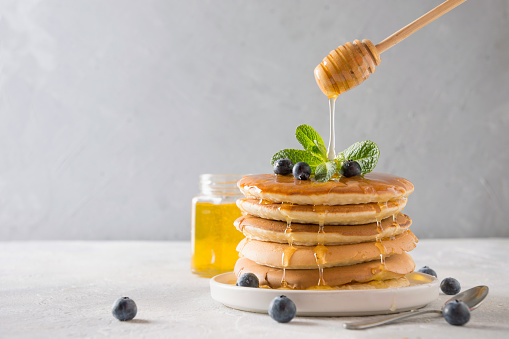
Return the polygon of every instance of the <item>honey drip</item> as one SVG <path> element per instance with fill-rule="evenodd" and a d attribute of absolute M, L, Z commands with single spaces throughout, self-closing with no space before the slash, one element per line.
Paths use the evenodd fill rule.
<path fill-rule="evenodd" d="M 387 250 L 381 239 L 377 239 L 375 243 L 375 246 L 379 249 L 380 253 L 380 257 L 381 265 L 385 268 L 386 268 L 385 263 L 385 257 L 387 253 Z"/>
<path fill-rule="evenodd" d="M 377 231 L 380 236 L 384 231 L 381 221 L 377 220 L 376 222 L 377 226 Z M 378 240 L 378 237 L 377 238 Z"/>
<path fill-rule="evenodd" d="M 281 283 L 281 287 L 284 288 L 288 288 L 288 284 L 286 280 L 286 267 L 289 266 L 289 263 L 293 254 L 295 253 L 296 249 L 293 245 L 293 241 L 291 225 L 291 219 L 287 217 L 287 224 L 286 228 L 284 232 L 286 238 L 289 245 L 289 246 L 285 248 L 283 253 L 282 256 L 282 262 L 283 270 Z"/>
<path fill-rule="evenodd" d="M 400 227 L 400 225 L 397 220 L 397 214 L 395 214 L 394 213 L 393 218 L 392 226 L 398 228 Z"/>
<path fill-rule="evenodd" d="M 283 267 L 283 271 L 281 283 L 281 287 L 284 288 L 288 288 L 288 284 L 285 277 L 286 270 L 287 269 Z"/>
<path fill-rule="evenodd" d="M 285 218 L 286 218 L 287 222 L 291 222 L 291 217 L 288 213 L 289 211 L 290 213 L 293 207 L 293 204 L 289 203 L 283 203 L 285 202 L 281 203 L 278 209 Z"/>
<path fill-rule="evenodd" d="M 259 200 L 258 204 L 261 205 L 266 205 L 273 204 L 273 202 L 268 200 L 260 199 Z"/>
<path fill-rule="evenodd" d="M 317 286 L 325 286 L 327 285 L 324 279 L 323 274 L 323 267 L 326 262 L 325 258 L 327 250 L 326 246 L 324 246 L 325 240 L 325 232 L 324 227 L 327 211 L 327 207 L 322 205 L 317 205 L 319 206 L 314 206 L 313 210 L 317 213 L 318 217 L 319 224 L 317 237 L 317 241 L 318 245 L 314 249 L 314 255 L 316 263 L 318 267 L 319 277 L 318 281 Z"/>
<path fill-rule="evenodd" d="M 284 268 L 289 266 L 290 261 L 293 254 L 295 253 L 296 249 L 296 248 L 290 245 L 284 249 L 282 256 L 282 265 Z"/>
<path fill-rule="evenodd" d="M 326 262 L 325 258 L 327 249 L 324 245 L 316 245 L 314 249 L 314 255 L 319 271 L 319 275 L 318 286 L 323 286 L 327 285 L 323 277 L 323 267 Z"/>
<path fill-rule="evenodd" d="M 388 206 L 387 202 L 378 202 L 375 206 L 374 204 L 375 210 L 375 216 L 377 223 L 381 221 L 382 219 L 382 214 L 386 209 L 387 211 Z"/>

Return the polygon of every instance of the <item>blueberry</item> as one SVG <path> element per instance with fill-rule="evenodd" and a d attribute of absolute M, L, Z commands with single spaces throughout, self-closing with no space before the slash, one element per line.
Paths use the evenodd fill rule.
<path fill-rule="evenodd" d="M 275 174 L 284 175 L 288 175 L 292 173 L 293 166 L 294 166 L 293 162 L 289 159 L 278 159 L 274 164 L 274 165 L 273 169 Z"/>
<path fill-rule="evenodd" d="M 466 324 L 470 319 L 470 311 L 468 307 L 464 302 L 457 300 L 453 300 L 445 305 L 443 309 L 443 315 L 445 319 L 448 323 L 452 325 L 456 325 L 460 326 Z"/>
<path fill-rule="evenodd" d="M 280 323 L 286 323 L 290 321 L 295 317 L 296 313 L 296 307 L 293 301 L 287 297 L 283 295 L 275 298 L 271 301 L 269 307 L 268 312 L 271 318 L 275 320 Z"/>
<path fill-rule="evenodd" d="M 117 319 L 121 321 L 132 320 L 136 316 L 137 312 L 137 307 L 134 301 L 127 297 L 124 297 L 117 300 L 116 301 L 113 306 L 112 313 Z"/>
<path fill-rule="evenodd" d="M 460 292 L 461 288 L 460 284 L 456 279 L 452 278 L 446 278 L 441 282 L 440 287 L 443 292 L 448 295 L 454 295 Z"/>
<path fill-rule="evenodd" d="M 346 177 L 351 177 L 360 175 L 362 173 L 360 165 L 356 161 L 350 160 L 346 160 L 343 164 L 340 170 L 341 175 L 345 176 Z"/>
<path fill-rule="evenodd" d="M 238 277 L 236 284 L 236 286 L 251 287 L 258 288 L 259 286 L 259 280 L 257 276 L 255 274 L 251 273 L 244 273 Z"/>
<path fill-rule="evenodd" d="M 293 166 L 293 175 L 296 179 L 303 180 L 308 180 L 311 174 L 311 167 L 305 162 L 299 162 Z"/>
<path fill-rule="evenodd" d="M 437 277 L 437 275 L 435 271 L 427 266 L 425 266 L 421 268 L 416 272 L 419 272 L 434 276 L 435 277 Z"/>

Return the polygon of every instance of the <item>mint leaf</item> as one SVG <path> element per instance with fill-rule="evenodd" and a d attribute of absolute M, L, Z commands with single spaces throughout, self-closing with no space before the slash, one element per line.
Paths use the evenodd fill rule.
<path fill-rule="evenodd" d="M 346 160 L 344 155 L 343 152 L 341 152 L 336 155 L 335 160 L 337 161 L 339 166 L 343 164 L 342 163 Z"/>
<path fill-rule="evenodd" d="M 318 165 L 323 162 L 321 159 L 316 157 L 312 154 L 308 152 L 303 150 L 289 149 L 285 149 L 278 152 L 272 156 L 271 163 L 272 167 L 274 164 L 274 162 L 280 159 L 289 159 L 295 164 L 299 162 L 305 162 L 309 164 L 312 169 L 312 172 L 314 172 L 314 168 Z"/>
<path fill-rule="evenodd" d="M 322 138 L 311 126 L 307 125 L 299 125 L 296 130 L 296 137 L 299 142 L 305 150 L 311 153 L 315 156 L 324 160 L 327 160 L 326 148 Z"/>
<path fill-rule="evenodd" d="M 317 181 L 326 182 L 335 174 L 337 167 L 336 163 L 333 159 L 332 161 L 323 162 L 316 167 L 315 174 L 315 178 Z"/>
<path fill-rule="evenodd" d="M 336 170 L 338 175 L 341 176 L 341 168 L 345 160 L 346 160 L 344 156 L 343 152 L 341 152 L 336 155 L 335 159 L 337 167 Z"/>
<path fill-rule="evenodd" d="M 344 160 L 354 160 L 358 162 L 362 170 L 361 174 L 363 175 L 372 171 L 373 171 L 377 164 L 380 152 L 378 146 L 373 141 L 365 140 L 367 141 L 358 142 L 352 145 L 338 155 L 336 159 L 342 155 Z"/>
<path fill-rule="evenodd" d="M 324 144 L 323 143 L 319 143 L 316 139 L 314 142 L 316 146 L 321 157 L 327 159 L 327 150 Z"/>

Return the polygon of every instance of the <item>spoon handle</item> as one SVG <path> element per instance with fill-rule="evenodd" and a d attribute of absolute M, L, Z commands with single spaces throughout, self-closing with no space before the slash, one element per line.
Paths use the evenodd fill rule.
<path fill-rule="evenodd" d="M 413 310 L 403 314 L 390 315 L 381 319 L 380 318 L 375 320 L 371 319 L 357 322 L 345 323 L 344 326 L 347 329 L 364 329 L 373 327 L 393 322 L 394 321 L 411 317 L 428 313 L 437 313 L 441 314 L 443 312 L 440 310 Z"/>

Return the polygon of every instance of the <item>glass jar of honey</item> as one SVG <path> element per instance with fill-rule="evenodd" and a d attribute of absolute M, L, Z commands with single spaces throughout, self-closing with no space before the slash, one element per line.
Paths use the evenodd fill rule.
<path fill-rule="evenodd" d="M 233 270 L 238 254 L 236 250 L 237 245 L 245 236 L 234 227 L 233 222 L 242 215 L 236 204 L 236 200 L 243 196 L 237 186 L 237 182 L 244 175 L 216 174 L 201 174 L 200 179 L 200 194 L 192 199 L 192 211 L 191 242 L 192 248 L 191 269 L 193 273 L 206 277 L 210 277 Z"/>

